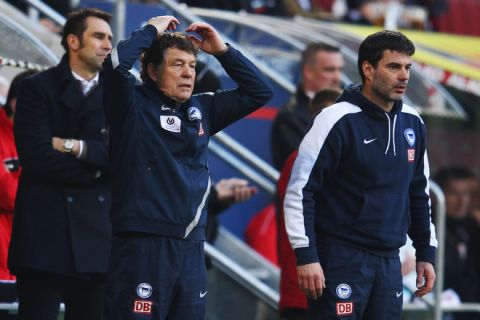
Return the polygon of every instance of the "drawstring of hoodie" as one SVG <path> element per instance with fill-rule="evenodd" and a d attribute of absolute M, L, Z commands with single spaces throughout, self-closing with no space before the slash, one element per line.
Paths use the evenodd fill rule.
<path fill-rule="evenodd" d="M 395 131 L 397 115 L 394 116 L 393 123 L 393 130 L 391 130 L 391 121 L 389 116 L 386 112 L 385 115 L 386 115 L 388 122 L 388 139 L 386 148 L 385 152 L 385 156 L 387 154 L 389 149 L 391 140 L 393 140 L 392 146 L 393 144 L 393 152 L 395 157 L 396 155 L 395 136 Z M 393 139 L 392 137 L 393 135 Z"/>
<path fill-rule="evenodd" d="M 396 152 L 395 135 L 395 129 L 396 125 L 397 113 L 394 117 L 393 124 L 393 128 L 392 132 L 393 138 L 393 146 L 394 156 L 396 156 Z"/>

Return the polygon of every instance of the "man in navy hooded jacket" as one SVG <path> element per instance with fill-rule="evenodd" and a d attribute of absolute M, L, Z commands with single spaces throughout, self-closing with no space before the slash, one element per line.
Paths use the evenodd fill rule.
<path fill-rule="evenodd" d="M 201 38 L 165 31 L 175 29 L 179 21 L 173 16 L 152 17 L 145 27 L 133 33 L 130 38 L 119 43 L 104 63 L 105 81 L 104 97 L 109 129 L 109 144 L 113 176 L 113 201 L 111 218 L 114 235 L 106 297 L 106 319 L 182 319 L 204 319 L 207 290 L 203 247 L 206 221 L 206 206 L 211 185 L 207 160 L 207 147 L 210 136 L 262 106 L 271 99 L 272 93 L 269 83 L 253 64 L 234 48 L 224 43 L 216 31 L 210 25 L 200 22 L 192 23 L 185 31 L 197 33 Z M 235 89 L 192 95 L 194 81 L 197 48 L 215 56 L 239 87 Z M 142 77 L 144 84 L 137 87 L 129 70 L 142 54 Z"/>
<path fill-rule="evenodd" d="M 430 215 L 429 184 L 429 168 L 426 150 L 424 123 L 414 109 L 401 102 L 407 87 L 415 46 L 402 33 L 382 30 L 366 38 L 359 47 L 358 68 L 363 84 L 347 87 L 335 105 L 325 110 L 317 116 L 300 146 L 289 183 L 284 204 L 286 226 L 290 242 L 295 251 L 297 259 L 297 274 L 300 288 L 310 297 L 309 304 L 310 319 L 401 319 L 403 285 L 400 271 L 399 248 L 405 243 L 407 233 L 412 238 L 417 260 L 417 296 L 422 296 L 431 291 L 435 278 L 434 265 L 437 242 Z"/>

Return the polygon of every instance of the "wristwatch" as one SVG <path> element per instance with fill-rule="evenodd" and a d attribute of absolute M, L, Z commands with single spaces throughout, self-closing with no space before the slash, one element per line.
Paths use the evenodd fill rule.
<path fill-rule="evenodd" d="M 65 154 L 66 153 L 71 153 L 73 149 L 74 145 L 74 141 L 71 139 L 65 139 L 63 145 Z"/>

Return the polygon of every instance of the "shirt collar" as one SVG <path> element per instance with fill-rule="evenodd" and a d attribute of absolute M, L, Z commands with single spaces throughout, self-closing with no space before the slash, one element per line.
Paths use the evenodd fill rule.
<path fill-rule="evenodd" d="M 95 77 L 90 80 L 86 80 L 82 77 L 76 73 L 73 70 L 71 71 L 73 76 L 76 80 L 80 81 L 82 87 L 82 91 L 84 95 L 88 94 L 92 88 L 93 88 L 98 84 L 99 80 L 99 72 L 96 73 Z"/>

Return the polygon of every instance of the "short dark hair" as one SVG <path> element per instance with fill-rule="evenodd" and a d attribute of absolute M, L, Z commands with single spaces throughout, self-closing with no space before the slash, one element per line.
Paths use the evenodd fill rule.
<path fill-rule="evenodd" d="M 302 53 L 301 60 L 301 69 L 302 71 L 305 66 L 305 65 L 312 64 L 315 62 L 315 56 L 319 51 L 334 52 L 340 52 L 340 48 L 324 43 L 314 42 L 316 43 L 311 43 L 306 47 Z"/>
<path fill-rule="evenodd" d="M 27 70 L 17 74 L 12 80 L 9 88 L 5 105 L 5 110 L 8 117 L 12 116 L 13 114 L 13 109 L 11 105 L 13 99 L 17 98 L 20 91 L 20 86 L 22 81 L 26 78 L 39 72 L 36 70 Z"/>
<path fill-rule="evenodd" d="M 174 48 L 191 53 L 196 57 L 199 49 L 185 34 L 178 32 L 167 32 L 163 33 L 160 33 L 148 49 L 146 49 L 142 55 L 141 59 L 142 67 L 141 74 L 141 78 L 145 84 L 151 80 L 148 74 L 148 64 L 152 64 L 156 67 L 160 66 L 164 61 L 165 52 L 169 48 Z"/>
<path fill-rule="evenodd" d="M 72 34 L 79 38 L 82 42 L 82 36 L 87 27 L 86 21 L 88 17 L 93 17 L 101 19 L 105 21 L 110 24 L 111 18 L 110 14 L 101 10 L 93 8 L 85 8 L 70 12 L 68 15 L 67 20 L 63 29 L 61 44 L 68 55 L 68 46 L 67 39 L 68 35 Z"/>
<path fill-rule="evenodd" d="M 338 89 L 330 88 L 326 88 L 328 89 L 323 89 L 317 92 L 314 97 L 309 104 L 309 112 L 311 116 L 314 116 L 321 111 L 327 107 L 333 102 L 334 103 L 342 92 Z"/>
<path fill-rule="evenodd" d="M 451 166 L 442 169 L 438 171 L 435 175 L 433 180 L 444 190 L 448 185 L 451 181 L 460 180 L 468 180 L 477 178 L 474 171 L 469 168 L 462 166 Z"/>
<path fill-rule="evenodd" d="M 406 54 L 412 56 L 415 52 L 415 46 L 406 36 L 399 32 L 388 30 L 383 30 L 370 35 L 361 43 L 359 48 L 357 65 L 358 67 L 358 71 L 363 83 L 364 83 L 365 79 L 362 68 L 363 61 L 366 61 L 376 68 L 379 61 L 383 58 L 384 51 L 388 50 Z"/>

